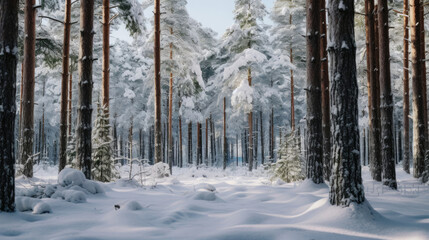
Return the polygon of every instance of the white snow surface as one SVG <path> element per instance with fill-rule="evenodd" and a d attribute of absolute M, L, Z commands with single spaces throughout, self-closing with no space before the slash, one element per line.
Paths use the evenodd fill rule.
<path fill-rule="evenodd" d="M 368 201 L 361 205 L 352 205 L 348 208 L 330 206 L 328 199 L 329 186 L 325 185 L 316 185 L 308 181 L 293 183 L 270 182 L 266 172 L 258 169 L 251 173 L 240 167 L 234 167 L 226 170 L 199 168 L 173 169 L 173 176 L 168 178 L 153 179 L 142 186 L 137 180 L 131 181 L 123 179 L 108 184 L 96 183 L 106 190 L 104 194 L 84 194 L 87 201 L 78 204 L 59 198 L 41 198 L 17 197 L 17 206 L 28 211 L 12 213 L 0 213 L 0 239 L 214 239 L 240 239 L 244 240 L 259 239 L 403 239 L 429 239 L 429 186 L 420 185 L 411 175 L 405 174 L 398 166 L 399 191 L 393 191 L 371 180 L 368 168 L 363 168 L 365 192 Z M 24 192 L 32 186 L 71 186 L 83 188 L 85 181 L 76 171 L 66 170 L 57 180 L 57 167 L 50 167 L 45 170 L 36 165 L 34 179 L 17 178 L 17 192 Z M 68 191 L 79 191 L 74 188 L 70 188 L 61 192 L 66 196 Z M 128 174 L 123 167 L 120 175 L 125 178 Z"/>

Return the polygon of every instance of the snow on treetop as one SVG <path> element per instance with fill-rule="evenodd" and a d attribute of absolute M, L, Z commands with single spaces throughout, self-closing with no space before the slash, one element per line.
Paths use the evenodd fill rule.
<path fill-rule="evenodd" d="M 254 49 L 246 49 L 235 57 L 235 61 L 231 64 L 231 66 L 225 68 L 223 75 L 223 79 L 225 80 L 236 74 L 242 67 L 250 65 L 250 64 L 261 63 L 267 60 L 267 57 L 262 53 Z"/>

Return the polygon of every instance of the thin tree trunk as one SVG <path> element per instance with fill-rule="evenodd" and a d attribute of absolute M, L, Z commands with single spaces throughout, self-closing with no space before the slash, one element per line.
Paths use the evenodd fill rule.
<path fill-rule="evenodd" d="M 410 164 L 409 153 L 410 149 L 409 142 L 410 137 L 409 134 L 409 107 L 410 109 L 409 102 L 409 28 L 409 10 L 408 0 L 404 0 L 404 26 L 403 24 L 404 30 L 403 51 L 404 59 L 403 63 L 404 67 L 403 74 L 403 88 L 404 92 L 403 99 L 404 104 L 403 105 L 403 119 L 404 141 L 403 169 L 406 173 L 410 174 Z"/>
<path fill-rule="evenodd" d="M 322 101 L 322 120 L 323 142 L 323 169 L 324 179 L 328 181 L 330 177 L 331 173 L 331 148 L 330 143 L 331 139 L 330 122 L 330 114 L 329 91 L 329 71 L 328 67 L 327 46 L 327 38 L 326 34 L 327 30 L 326 23 L 326 4 L 325 0 L 321 0 L 320 3 L 321 12 L 320 16 L 321 20 L 320 22 L 321 32 L 320 55 L 322 60 L 321 65 L 321 85 L 322 93 L 321 91 Z"/>
<path fill-rule="evenodd" d="M 21 130 L 22 134 L 21 163 L 24 166 L 23 173 L 26 177 L 33 177 L 33 166 L 32 157 L 33 153 L 34 119 L 34 97 L 35 75 L 35 44 L 36 36 L 35 29 L 36 11 L 34 7 L 35 5 L 35 0 L 25 0 L 25 4 L 24 13 L 25 17 L 24 28 L 25 33 L 24 46 L 24 66 L 25 66 L 23 78 L 24 88 L 23 94 L 22 119 L 22 128 Z"/>
<path fill-rule="evenodd" d="M 67 148 L 67 131 L 68 123 L 67 125 L 68 95 L 69 66 L 69 62 L 70 56 L 69 57 L 70 47 L 70 38 L 71 16 L 71 0 L 66 0 L 65 5 L 64 33 L 63 44 L 63 57 L 62 66 L 63 74 L 62 72 L 61 95 L 61 102 L 60 137 L 60 151 L 59 172 L 65 168 L 67 160 L 66 152 Z"/>
<path fill-rule="evenodd" d="M 70 71 L 69 86 L 68 91 L 69 89 L 68 99 L 69 97 L 68 104 L 68 135 L 71 136 L 72 130 L 72 74 L 73 76 L 72 71 Z"/>
<path fill-rule="evenodd" d="M 0 6 L 0 53 L 0 87 L 0 106 L 2 106 L 0 114 L 0 183 L 0 212 L 15 212 L 15 156 L 14 152 L 15 142 L 15 134 L 14 136 L 16 111 L 15 110 L 16 105 L 15 101 L 16 97 L 16 73 L 18 58 L 18 14 L 19 6 L 18 1 L 1 1 Z"/>
<path fill-rule="evenodd" d="M 368 92 L 369 108 L 369 127 L 370 141 L 369 145 L 370 157 L 370 167 L 372 178 L 377 181 L 381 181 L 382 158 L 381 153 L 381 134 L 380 111 L 380 107 L 379 103 L 380 99 L 378 75 L 378 50 L 377 46 L 378 44 L 377 40 L 378 38 L 376 33 L 377 25 L 375 19 L 374 0 L 366 0 L 366 11 L 368 26 L 368 30 L 367 39 L 368 43 L 367 54 L 369 66 L 367 66 L 370 77 L 369 78 Z"/>
<path fill-rule="evenodd" d="M 320 42 L 320 2 L 313 0 L 306 0 L 307 14 L 307 32 L 306 36 L 307 42 L 307 115 L 308 141 L 308 146 L 309 144 L 307 162 L 308 166 L 307 177 L 317 184 L 323 183 L 323 133 L 322 128 L 321 79 Z"/>
<path fill-rule="evenodd" d="M 208 118 L 206 118 L 205 131 L 205 160 L 204 160 L 206 165 L 208 166 Z"/>
<path fill-rule="evenodd" d="M 421 13 L 420 14 L 420 18 L 419 22 L 423 25 L 420 26 L 420 33 L 421 37 L 420 39 L 421 53 L 422 53 L 421 57 L 421 61 L 422 68 L 421 66 L 422 76 L 421 74 L 422 79 L 421 83 L 422 83 L 423 94 L 424 114 L 425 135 L 425 139 L 428 139 L 428 120 L 427 99 L 427 93 L 426 72 L 426 54 L 425 35 L 424 18 L 425 14 L 424 7 L 424 3 L 420 8 Z M 429 141 L 426 141 L 426 151 L 427 151 L 428 146 L 427 145 Z M 426 152 L 425 153 L 426 156 Z"/>
<path fill-rule="evenodd" d="M 329 198 L 332 205 L 347 207 L 353 202 L 359 204 L 365 202 L 364 191 L 362 184 L 359 150 L 358 105 L 358 91 L 356 67 L 356 46 L 354 36 L 354 1 L 331 0 L 329 3 L 329 38 L 331 43 L 329 48 L 331 76 L 335 79 L 332 83 L 331 90 L 331 109 L 336 109 L 332 113 L 331 129 L 333 129 L 333 166 L 330 184 L 331 185 Z"/>
<path fill-rule="evenodd" d="M 103 42 L 102 46 L 103 50 L 102 71 L 102 90 L 101 88 L 103 108 L 107 112 L 105 113 L 109 113 L 109 89 L 110 67 L 110 29 L 110 0 L 103 0 L 102 11 L 102 16 L 103 20 L 102 24 L 103 28 Z"/>
<path fill-rule="evenodd" d="M 236 166 L 238 166 L 238 157 L 239 153 L 238 150 L 239 152 L 238 147 L 239 147 L 238 142 L 238 133 L 236 136 Z"/>
<path fill-rule="evenodd" d="M 197 124 L 197 166 L 202 164 L 202 129 L 202 125 L 199 121 Z"/>
<path fill-rule="evenodd" d="M 382 180 L 383 184 L 397 190 L 394 154 L 395 148 L 393 130 L 393 98 L 391 88 L 390 63 L 389 42 L 388 13 L 388 9 L 387 0 L 378 0 L 378 16 L 379 38 L 379 57 L 380 65 L 379 69 L 380 85 L 380 93 L 381 105 L 380 103 L 381 120 L 383 124 L 381 124 L 382 136 Z"/>
<path fill-rule="evenodd" d="M 223 103 L 223 141 L 224 145 L 223 162 L 223 170 L 225 170 L 227 165 L 227 145 L 226 128 L 226 99 L 224 96 Z"/>
<path fill-rule="evenodd" d="M 93 39 L 94 33 L 93 28 L 94 4 L 94 0 L 87 0 L 85 1 L 81 1 L 81 13 L 80 26 L 81 32 L 80 37 L 79 71 L 78 96 L 79 94 L 77 113 L 76 135 L 77 149 L 76 154 L 79 167 L 83 172 L 87 179 L 91 179 L 91 160 L 92 144 L 91 140 L 92 124 L 92 88 L 93 84 L 92 75 L 92 67 L 94 59 L 93 56 Z"/>
<path fill-rule="evenodd" d="M 270 142 L 269 146 L 270 150 L 270 161 L 274 161 L 274 129 L 274 112 L 273 108 L 271 108 L 270 121 Z"/>
<path fill-rule="evenodd" d="M 290 86 L 291 90 L 291 127 L 292 131 L 295 131 L 295 115 L 294 96 L 294 71 L 292 68 L 290 71 L 291 77 L 291 81 Z M 290 61 L 292 65 L 293 63 L 293 50 L 292 41 L 290 44 Z M 292 14 L 290 16 L 289 23 L 292 27 L 292 22 L 293 18 Z M 272 81 L 271 83 L 271 88 L 272 86 Z"/>
<path fill-rule="evenodd" d="M 261 110 L 260 113 L 260 128 L 261 134 L 260 132 L 261 140 L 261 164 L 263 165 L 265 162 L 265 150 L 264 139 L 263 122 L 263 114 Z M 237 153 L 238 155 L 238 150 Z M 237 144 L 238 146 L 238 143 Z"/>
<path fill-rule="evenodd" d="M 252 110 L 251 110 L 248 115 L 249 134 L 249 171 L 252 171 L 253 167 L 253 127 L 253 114 Z M 248 81 L 250 88 L 252 85 L 252 80 L 251 69 L 249 66 L 248 71 Z"/>
<path fill-rule="evenodd" d="M 168 134 L 168 163 L 170 167 L 170 174 L 172 174 L 173 153 L 173 136 L 172 130 L 173 132 L 172 125 L 173 104 L 173 74 L 174 73 L 170 72 L 169 91 L 169 105 Z M 174 59 L 173 58 L 173 43 L 170 43 L 170 60 Z M 171 26 L 170 30 L 170 34 L 173 35 L 173 29 Z"/>
<path fill-rule="evenodd" d="M 192 143 L 192 122 L 189 122 L 188 125 L 188 164 L 193 164 L 193 160 Z"/>
<path fill-rule="evenodd" d="M 182 120 L 180 114 L 179 116 L 179 167 L 182 168 L 183 166 L 183 151 L 182 134 Z"/>
<path fill-rule="evenodd" d="M 258 125 L 258 119 L 257 115 L 255 116 L 254 127 L 255 128 L 253 140 L 254 144 L 254 154 L 253 152 L 254 160 L 254 165 L 255 169 L 257 169 L 258 157 L 258 138 L 259 140 L 258 135 L 259 130 Z"/>
<path fill-rule="evenodd" d="M 20 107 L 19 120 L 18 133 L 19 143 L 18 148 L 17 161 L 21 162 L 19 154 L 20 155 L 22 147 L 22 115 L 23 93 L 23 89 L 24 83 L 23 79 L 24 75 L 24 61 L 22 61 L 21 68 L 21 74 L 20 98 Z"/>
<path fill-rule="evenodd" d="M 422 59 L 420 26 L 423 26 L 419 23 L 421 11 L 420 10 L 421 6 L 419 0 L 410 0 L 410 15 L 411 37 L 411 51 L 412 73 L 413 103 L 413 168 L 414 166 L 413 176 L 416 178 L 420 178 L 424 170 L 425 146 L 426 146 L 425 137 L 425 132 L 424 101 L 422 83 L 422 64 L 420 64 L 420 60 Z"/>
<path fill-rule="evenodd" d="M 155 31 L 154 37 L 155 41 L 154 42 L 154 65 L 155 65 L 154 69 L 155 81 L 154 85 L 155 97 L 155 159 L 156 163 L 162 162 L 162 135 L 161 130 L 162 126 L 161 111 L 162 111 L 161 106 L 161 78 L 160 45 L 160 0 L 154 0 L 154 33 Z"/>

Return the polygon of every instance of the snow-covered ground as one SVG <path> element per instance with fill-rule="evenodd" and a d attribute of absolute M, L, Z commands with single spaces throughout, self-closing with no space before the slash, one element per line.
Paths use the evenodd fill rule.
<path fill-rule="evenodd" d="M 215 240 L 238 239 L 248 240 L 255 239 L 392 239 L 429 239 L 429 186 L 422 185 L 398 168 L 399 191 L 392 191 L 370 180 L 368 168 L 363 168 L 363 174 L 367 200 L 367 204 L 342 208 L 330 206 L 328 202 L 328 189 L 326 185 L 316 186 L 309 182 L 286 184 L 278 182 L 271 183 L 261 169 L 249 174 L 243 167 L 225 171 L 210 169 L 173 169 L 173 177 L 162 179 L 145 179 L 132 182 L 124 180 L 101 185 L 105 193 L 91 194 L 89 189 L 97 189 L 88 183 L 81 183 L 82 187 L 75 186 L 62 177 L 62 185 L 57 183 L 57 169 L 36 167 L 35 179 L 26 180 L 21 178 L 17 180 L 18 195 L 27 192 L 34 192 L 30 184 L 55 186 L 50 194 L 57 194 L 57 198 L 44 198 L 28 205 L 30 211 L 11 213 L 0 213 L 0 239 L 211 239 Z M 86 197 L 75 199 L 72 193 L 81 190 L 85 193 Z M 30 209 L 38 207 L 34 212 L 50 211 L 52 213 L 34 214 Z M 24 197 L 16 197 L 21 201 L 29 201 Z M 126 178 L 127 174 L 123 168 L 122 175 Z M 67 198 L 66 193 L 70 193 L 72 197 Z"/>

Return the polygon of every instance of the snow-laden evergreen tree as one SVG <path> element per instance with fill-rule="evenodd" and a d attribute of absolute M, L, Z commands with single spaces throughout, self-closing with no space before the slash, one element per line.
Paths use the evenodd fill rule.
<path fill-rule="evenodd" d="M 97 116 L 94 124 L 94 128 L 92 134 L 93 142 L 92 161 L 93 159 L 92 170 L 92 176 L 94 180 L 104 182 L 109 182 L 118 177 L 118 174 L 115 167 L 114 162 L 114 156 L 112 146 L 112 138 L 110 128 L 109 120 L 108 118 L 109 116 L 105 108 L 100 106 L 100 101 L 98 101 Z"/>
<path fill-rule="evenodd" d="M 67 167 L 71 168 L 78 169 L 78 167 L 76 159 L 76 139 L 74 134 L 72 133 L 73 134 L 68 136 L 66 155 L 67 157 Z"/>
<path fill-rule="evenodd" d="M 303 161 L 301 155 L 299 144 L 299 139 L 295 132 L 290 132 L 285 138 L 285 139 L 279 147 L 278 152 L 278 158 L 277 162 L 272 165 L 274 176 L 273 174 L 272 180 L 277 178 L 281 179 L 286 182 L 292 182 L 302 180 L 305 176 L 302 170 Z"/>

